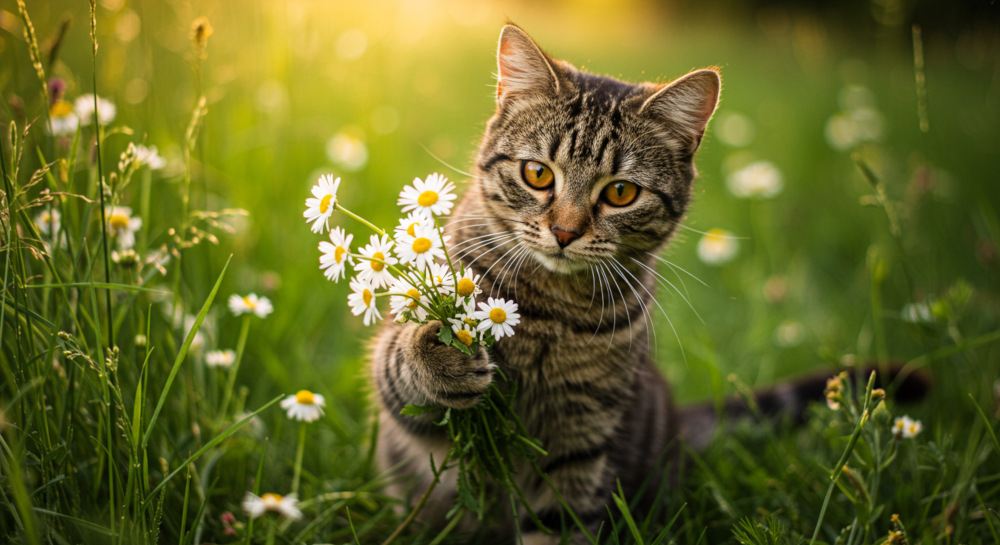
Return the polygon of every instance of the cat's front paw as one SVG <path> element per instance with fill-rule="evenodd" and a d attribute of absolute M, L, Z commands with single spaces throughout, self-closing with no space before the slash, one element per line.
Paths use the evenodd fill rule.
<path fill-rule="evenodd" d="M 443 344 L 437 336 L 442 324 L 438 321 L 432 321 L 419 327 L 413 339 L 416 373 L 432 401 L 442 406 L 462 409 L 475 405 L 484 395 L 492 380 L 494 365 L 490 363 L 486 350 L 481 347 L 478 352 L 471 356 Z"/>

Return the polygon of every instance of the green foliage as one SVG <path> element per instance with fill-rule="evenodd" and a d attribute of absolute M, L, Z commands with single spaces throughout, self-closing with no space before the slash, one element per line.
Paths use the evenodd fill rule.
<path fill-rule="evenodd" d="M 521 22 L 554 56 L 630 80 L 671 78 L 694 66 L 722 65 L 723 101 L 698 154 L 697 196 L 685 225 L 664 256 L 656 356 L 681 402 L 724 398 L 743 384 L 758 388 L 823 366 L 895 362 L 933 377 L 931 397 L 910 408 L 888 398 L 880 404 L 846 392 L 838 411 L 816 403 L 802 428 L 736 423 L 701 452 L 689 452 L 678 483 L 660 485 L 661 510 L 646 518 L 616 493 L 599 543 L 809 543 L 997 543 L 1000 539 L 1000 463 L 994 378 L 1000 375 L 1000 218 L 994 171 L 1000 125 L 990 52 L 996 33 L 968 23 L 953 36 L 874 21 L 868 7 L 843 9 L 860 24 L 839 28 L 805 12 L 765 6 L 748 17 L 708 14 L 679 22 L 643 2 L 626 3 L 612 16 L 596 3 L 550 7 L 486 2 L 483 19 L 454 5 L 422 4 L 418 14 L 401 3 L 246 3 L 217 0 L 199 5 L 207 14 L 188 43 L 192 14 L 168 2 L 7 2 L 0 38 L 2 150 L 0 358 L 0 541 L 19 543 L 378 543 L 403 526 L 412 509 L 384 492 L 388 479 L 374 465 L 375 437 L 364 362 L 366 331 L 345 309 L 346 286 L 328 283 L 316 269 L 315 239 L 302 234 L 301 203 L 320 168 L 344 176 L 341 193 L 378 226 L 391 222 L 397 189 L 418 173 L 450 169 L 460 179 L 492 105 L 489 89 L 496 33 L 506 16 Z M 456 453 L 495 444 L 497 454 L 473 459 L 495 479 L 505 479 L 503 447 L 539 455 L 510 414 L 486 426 L 480 413 L 503 408 L 489 403 L 440 417 L 459 438 Z M 464 535 L 459 511 L 488 513 L 507 498 L 483 498 L 483 480 L 466 470 L 459 489 L 461 502 L 444 532 L 414 522 L 401 531 L 398 543 L 468 542 L 489 534 Z M 118 106 L 115 121 L 58 134 L 56 90 L 68 104 L 93 91 Z M 782 173 L 784 188 L 771 198 L 737 199 L 725 186 L 730 174 L 763 159 Z M 240 508 L 246 492 L 287 494 L 296 489 L 303 519 L 249 518 Z M 293 423 L 273 404 L 302 388 L 327 396 L 326 413 L 317 423 Z M 741 248 L 731 262 L 715 266 L 697 259 L 699 233 L 719 226 L 735 234 Z M 218 299 L 253 291 L 275 300 L 275 312 L 266 318 L 232 316 Z M 123 246 L 102 199 L 143 219 L 130 249 Z M 846 141 L 835 131 L 861 119 L 881 122 L 881 135 Z M 924 426 L 913 439 L 893 436 L 894 421 L 907 413 Z M 209 349 L 236 348 L 231 368 L 206 366 Z M 911 43 L 923 45 L 916 85 Z M 158 145 L 164 168 L 138 148 Z M 93 6 L 97 54 L 89 33 Z"/>

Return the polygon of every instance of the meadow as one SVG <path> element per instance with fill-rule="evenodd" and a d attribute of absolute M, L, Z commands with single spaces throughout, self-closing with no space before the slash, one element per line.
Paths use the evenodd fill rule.
<path fill-rule="evenodd" d="M 722 99 L 697 156 L 696 197 L 684 229 L 665 252 L 654 322 L 656 358 L 682 404 L 716 401 L 808 373 L 893 364 L 931 377 L 928 398 L 909 406 L 865 392 L 842 398 L 836 411 L 818 399 L 803 427 L 740 424 L 688 458 L 681 483 L 661 489 L 661 512 L 643 520 L 623 503 L 610 506 L 616 523 L 595 540 L 604 543 L 963 543 L 1000 543 L 1000 261 L 1000 195 L 996 170 L 1000 132 L 1000 34 L 995 6 L 944 17 L 934 3 L 850 2 L 837 9 L 798 9 L 786 4 L 616 2 L 612 13 L 598 1 L 518 2 L 403 1 L 171 2 L 2 0 L 0 7 L 3 305 L 0 320 L 0 543 L 383 543 L 409 514 L 373 464 L 374 410 L 365 357 L 372 329 L 349 311 L 347 282 L 330 283 L 319 269 L 319 239 L 302 218 L 303 202 L 322 173 L 342 178 L 338 200 L 379 226 L 395 226 L 401 187 L 436 171 L 464 187 L 481 132 L 493 111 L 496 36 L 508 17 L 524 27 L 549 53 L 591 71 L 631 80 L 667 81 L 698 67 L 719 66 L 723 77 Z M 246 494 L 296 494 L 301 517 L 244 510 Z M 325 399 L 322 417 L 310 423 L 290 419 L 279 402 L 305 389 Z M 475 543 L 487 537 L 438 532 L 415 523 L 402 529 L 395 543 Z M 367 239 L 364 227 L 341 214 L 332 221 Z"/>

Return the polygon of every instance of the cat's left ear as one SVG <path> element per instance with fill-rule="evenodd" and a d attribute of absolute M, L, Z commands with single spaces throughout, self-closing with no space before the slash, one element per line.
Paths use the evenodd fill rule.
<path fill-rule="evenodd" d="M 708 68 L 694 71 L 662 87 L 645 101 L 640 109 L 640 113 L 647 113 L 665 122 L 671 135 L 680 139 L 680 144 L 692 155 L 699 146 L 706 127 L 718 104 L 722 81 L 716 68 Z"/>

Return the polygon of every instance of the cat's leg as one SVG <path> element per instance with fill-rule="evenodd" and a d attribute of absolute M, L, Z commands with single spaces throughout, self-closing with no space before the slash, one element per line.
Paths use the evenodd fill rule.
<path fill-rule="evenodd" d="M 423 325 L 411 324 L 386 324 L 375 340 L 371 368 L 380 408 L 377 457 L 381 468 L 413 479 L 393 479 L 388 489 L 396 495 L 421 496 L 433 480 L 431 457 L 439 468 L 451 446 L 445 428 L 435 425 L 444 409 L 418 416 L 401 415 L 401 410 L 407 405 L 416 405 L 461 408 L 472 407 L 484 395 L 492 379 L 492 366 L 484 348 L 472 357 L 444 344 L 436 337 L 442 323 L 434 321 Z M 429 523 L 442 522 L 444 513 L 451 507 L 455 489 L 455 471 L 448 471 L 443 474 L 421 518 Z"/>

